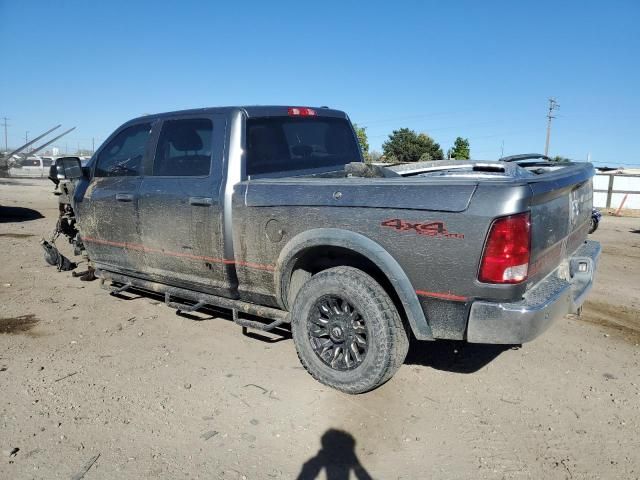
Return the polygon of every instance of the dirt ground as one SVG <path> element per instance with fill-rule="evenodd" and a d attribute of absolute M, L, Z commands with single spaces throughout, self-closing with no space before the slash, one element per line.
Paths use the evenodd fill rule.
<path fill-rule="evenodd" d="M 371 478 L 394 479 L 443 478 L 533 479 L 640 478 L 640 219 L 605 217 L 593 237 L 604 244 L 596 284 L 581 318 L 568 318 L 553 325 L 542 337 L 520 348 L 468 345 L 455 342 L 413 343 L 407 362 L 389 383 L 369 394 L 350 397 L 316 383 L 300 366 L 291 340 L 266 342 L 244 336 L 227 314 L 199 315 L 197 320 L 183 318 L 153 297 L 132 295 L 130 300 L 113 298 L 95 282 L 82 282 L 45 264 L 38 241 L 54 227 L 57 206 L 48 181 L 0 179 L 0 444 L 0 479 L 84 478 L 89 479 L 146 478 L 266 479 L 293 478 Z M 61 241 L 65 254 L 71 250 Z"/>

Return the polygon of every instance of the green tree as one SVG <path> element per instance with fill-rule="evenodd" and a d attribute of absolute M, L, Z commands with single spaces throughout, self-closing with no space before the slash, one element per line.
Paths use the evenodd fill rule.
<path fill-rule="evenodd" d="M 387 161 L 412 162 L 416 162 L 423 158 L 428 158 L 432 160 L 438 160 L 443 158 L 443 152 L 439 144 L 430 137 L 423 133 L 418 134 L 414 131 L 407 128 L 403 128 L 393 131 L 389 138 L 382 146 Z M 428 157 L 424 156 L 428 153 Z"/>
<path fill-rule="evenodd" d="M 363 156 L 366 162 L 370 162 L 369 149 L 369 145 L 367 136 L 366 131 L 366 127 L 360 127 L 354 123 L 353 126 L 357 136 Z"/>
<path fill-rule="evenodd" d="M 466 160 L 470 159 L 470 145 L 468 139 L 460 137 L 456 137 L 453 147 L 448 151 L 448 157 L 452 159 Z"/>
<path fill-rule="evenodd" d="M 571 161 L 569 158 L 556 155 L 552 159 L 551 157 L 551 161 L 556 162 L 566 163 Z"/>

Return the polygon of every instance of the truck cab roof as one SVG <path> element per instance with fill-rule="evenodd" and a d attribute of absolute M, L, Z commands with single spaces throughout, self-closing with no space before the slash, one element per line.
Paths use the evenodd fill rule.
<path fill-rule="evenodd" d="M 306 107 L 291 105 L 251 105 L 249 106 L 228 106 L 208 107 L 165 112 L 145 115 L 132 119 L 126 123 L 134 123 L 142 120 L 159 119 L 170 117 L 204 114 L 223 114 L 230 115 L 234 113 L 243 113 L 247 118 L 260 117 L 267 117 L 286 116 L 290 115 L 289 110 L 293 108 L 313 110 L 314 116 L 325 117 L 330 117 L 348 119 L 347 114 L 342 111 L 329 108 L 324 106 L 320 107 Z"/>

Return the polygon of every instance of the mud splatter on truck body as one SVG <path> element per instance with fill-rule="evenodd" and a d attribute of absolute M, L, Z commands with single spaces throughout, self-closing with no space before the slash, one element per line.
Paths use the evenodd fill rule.
<path fill-rule="evenodd" d="M 210 108 L 145 116 L 123 124 L 99 149 L 75 187 L 73 204 L 83 245 L 102 278 L 174 295 L 178 292 L 196 305 L 217 302 L 242 313 L 251 306 L 263 306 L 273 319 L 277 310 L 291 323 L 301 361 L 322 382 L 351 393 L 366 391 L 386 381 L 400 364 L 408 333 L 421 340 L 452 339 L 494 343 L 521 343 L 541 333 L 551 321 L 579 308 L 588 292 L 599 253 L 598 243 L 585 241 L 592 205 L 591 164 L 575 164 L 531 170 L 503 162 L 427 162 L 383 168 L 353 166 L 363 160 L 349 119 L 343 112 L 325 108 L 271 106 Z M 335 278 L 343 278 L 345 292 L 330 290 Z M 376 309 L 362 303 L 375 291 Z"/>

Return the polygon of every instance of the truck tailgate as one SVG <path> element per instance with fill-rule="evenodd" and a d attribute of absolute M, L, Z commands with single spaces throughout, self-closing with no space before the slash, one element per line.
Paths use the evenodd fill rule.
<path fill-rule="evenodd" d="M 529 286 L 534 284 L 560 265 L 566 265 L 567 258 L 580 247 L 587 238 L 593 200 L 592 176 L 594 172 L 591 164 L 577 164 L 558 171 L 541 175 L 529 182 L 533 193 L 531 204 L 531 261 L 529 273 Z"/>

